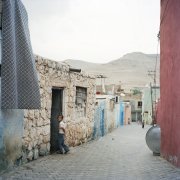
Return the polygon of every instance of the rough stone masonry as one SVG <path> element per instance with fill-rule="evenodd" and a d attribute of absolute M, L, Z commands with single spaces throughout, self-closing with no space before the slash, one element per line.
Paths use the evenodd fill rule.
<path fill-rule="evenodd" d="M 66 142 L 69 146 L 76 146 L 80 144 L 88 141 L 91 137 L 93 129 L 93 125 L 95 100 L 95 76 L 90 76 L 84 72 L 78 73 L 69 71 L 69 65 L 53 61 L 43 58 L 39 56 L 35 56 L 40 88 L 41 100 L 41 110 L 25 110 L 24 117 L 23 147 L 23 161 L 30 161 L 37 158 L 41 155 L 45 155 L 49 154 L 50 150 L 50 132 L 51 116 L 52 94 L 52 88 L 55 87 L 63 88 L 63 113 L 66 123 L 67 123 Z M 83 87 L 87 89 L 87 94 L 86 101 L 83 107 L 76 106 L 76 91 L 77 87 Z M 81 112 L 85 109 L 85 114 Z"/>

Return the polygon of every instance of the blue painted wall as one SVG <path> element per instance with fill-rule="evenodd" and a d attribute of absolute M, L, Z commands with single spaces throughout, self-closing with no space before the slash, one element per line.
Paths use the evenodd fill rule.
<path fill-rule="evenodd" d="M 106 117 L 105 119 L 105 112 L 106 102 L 105 100 L 103 101 L 98 102 L 98 104 L 95 108 L 94 121 L 93 136 L 92 138 L 95 139 L 99 137 L 100 137 L 104 136 L 107 132 L 105 124 Z"/>
<path fill-rule="evenodd" d="M 104 136 L 105 134 L 105 117 L 104 119 L 105 115 L 105 109 L 102 109 L 100 115 L 101 115 L 100 120 L 100 128 L 101 136 Z"/>
<path fill-rule="evenodd" d="M 118 104 L 115 105 L 116 111 L 116 118 L 115 116 L 116 120 L 116 127 L 119 127 L 120 125 L 120 105 Z"/>
<path fill-rule="evenodd" d="M 123 102 L 120 102 L 120 125 L 123 126 L 124 124 L 124 106 Z"/>
<path fill-rule="evenodd" d="M 0 172 L 1 172 L 6 169 L 15 165 L 19 165 L 21 163 L 22 151 L 22 143 L 23 129 L 24 111 L 22 110 L 6 110 L 0 109 Z M 0 98 L 1 96 L 1 77 L 0 79 Z"/>

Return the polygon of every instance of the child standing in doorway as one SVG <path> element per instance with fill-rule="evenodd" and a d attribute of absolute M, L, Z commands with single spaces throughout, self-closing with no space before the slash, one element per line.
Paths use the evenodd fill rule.
<path fill-rule="evenodd" d="M 66 125 L 63 120 L 64 116 L 63 118 L 63 115 L 59 115 L 58 117 L 59 125 L 59 132 L 58 137 L 59 149 L 58 153 L 61 154 L 63 154 L 63 148 L 65 152 L 65 155 L 68 151 L 69 153 L 69 148 L 64 142 L 65 131 Z"/>

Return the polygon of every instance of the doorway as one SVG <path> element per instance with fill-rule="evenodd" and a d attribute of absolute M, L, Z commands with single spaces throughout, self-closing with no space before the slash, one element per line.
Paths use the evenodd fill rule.
<path fill-rule="evenodd" d="M 101 136 L 104 136 L 105 134 L 104 130 L 105 132 L 104 121 L 104 108 L 101 112 L 100 122 L 100 126 Z"/>
<path fill-rule="evenodd" d="M 62 114 L 63 106 L 63 89 L 61 88 L 57 89 L 59 88 L 53 88 L 52 91 L 52 98 L 51 115 L 51 136 L 50 141 L 51 147 L 50 149 L 51 153 L 56 152 L 58 149 L 58 139 L 59 125 L 58 118 L 57 120 L 58 115 Z"/>

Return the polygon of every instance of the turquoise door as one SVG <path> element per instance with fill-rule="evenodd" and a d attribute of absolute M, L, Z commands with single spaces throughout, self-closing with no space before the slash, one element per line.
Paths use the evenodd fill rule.
<path fill-rule="evenodd" d="M 123 126 L 124 124 L 124 104 L 122 103 L 120 103 L 120 125 Z"/>
<path fill-rule="evenodd" d="M 100 126 L 101 136 L 104 136 L 105 132 L 104 131 L 104 108 L 101 112 L 101 116 L 100 119 L 101 117 L 100 122 Z"/>

